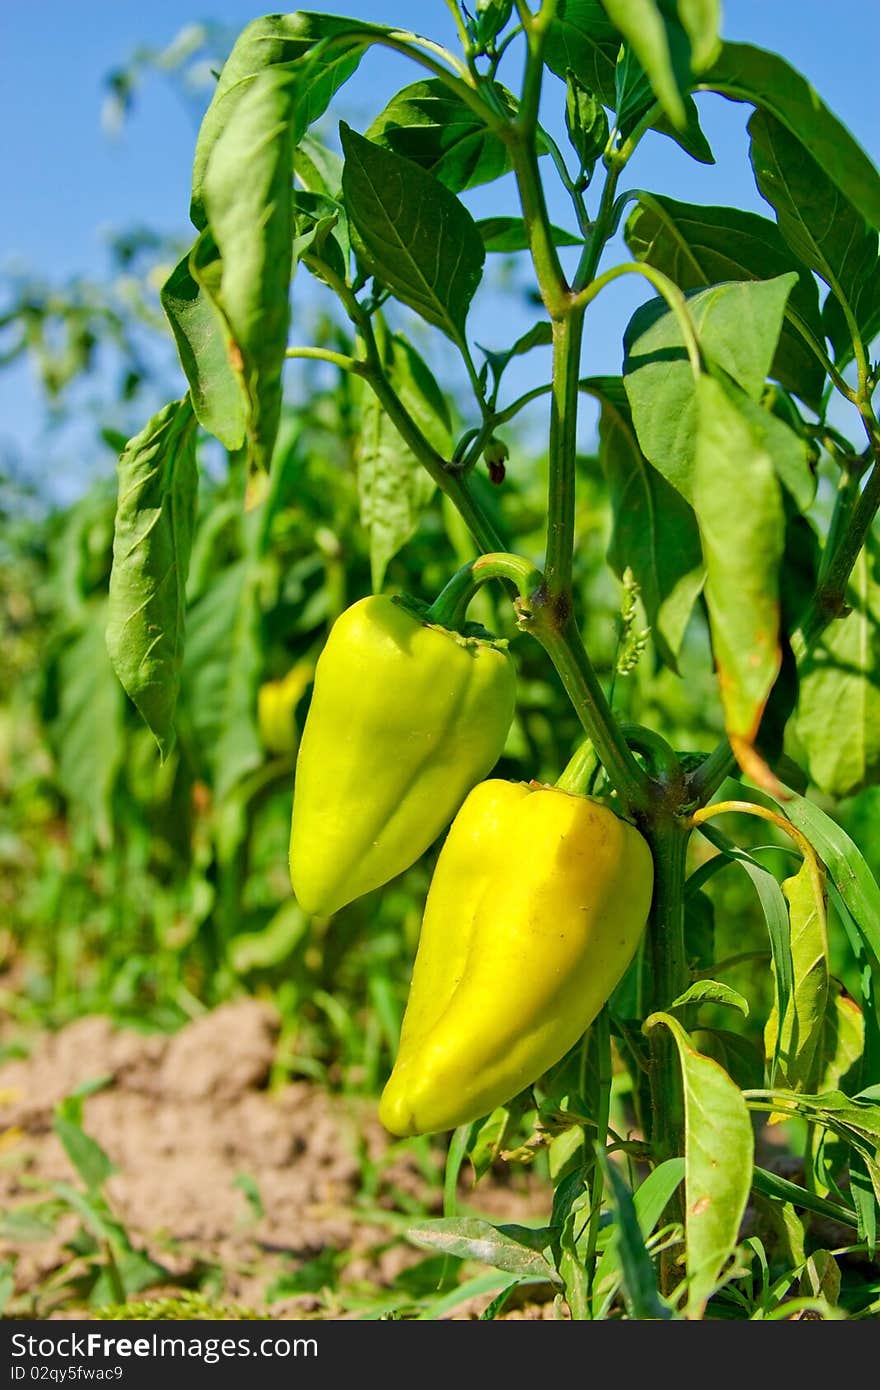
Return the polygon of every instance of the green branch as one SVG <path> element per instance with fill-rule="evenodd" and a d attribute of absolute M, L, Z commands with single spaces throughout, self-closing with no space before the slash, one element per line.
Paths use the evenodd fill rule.
<path fill-rule="evenodd" d="M 584 309 L 608 285 L 625 274 L 637 274 L 646 279 L 666 302 L 681 328 L 687 353 L 694 376 L 698 377 L 702 370 L 702 359 L 695 327 L 690 313 L 685 295 L 670 278 L 646 263 L 638 262 L 626 262 L 611 268 L 579 292 L 572 300 L 572 309 Z"/>
<path fill-rule="evenodd" d="M 583 328 L 583 315 L 577 314 L 553 322 L 553 374 L 548 452 L 549 475 L 546 580 L 550 600 L 571 594 L 576 498 L 576 443 L 580 356 Z"/>
<path fill-rule="evenodd" d="M 286 350 L 285 357 L 289 359 L 296 359 L 317 360 L 326 362 L 336 366 L 341 370 L 357 375 L 365 376 L 365 367 L 363 361 L 351 357 L 331 350 L 314 347 L 294 346 Z"/>
<path fill-rule="evenodd" d="M 326 266 L 322 266 L 322 274 L 326 282 L 336 293 L 362 341 L 365 354 L 364 360 L 358 364 L 360 374 L 370 385 L 401 437 L 441 490 L 457 507 L 479 547 L 489 551 L 504 550 L 504 540 L 470 489 L 469 480 L 434 448 L 398 396 L 386 375 L 371 321 L 349 285 Z"/>

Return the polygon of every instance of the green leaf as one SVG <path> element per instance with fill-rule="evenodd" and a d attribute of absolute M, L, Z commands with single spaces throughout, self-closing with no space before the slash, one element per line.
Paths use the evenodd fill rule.
<path fill-rule="evenodd" d="M 620 43 L 620 35 L 598 0 L 559 0 L 555 16 L 547 30 L 544 54 L 547 67 L 564 81 L 570 69 L 585 88 L 595 92 L 606 106 L 615 108 L 615 72 Z"/>
<path fill-rule="evenodd" d="M 399 435 L 397 429 L 371 391 L 363 403 L 358 450 L 358 482 L 362 523 L 369 533 L 373 592 L 380 592 L 388 562 L 412 536 L 435 491 L 434 482 Z M 398 396 L 427 439 L 444 458 L 451 449 L 451 425 L 446 401 L 426 364 L 402 335 L 388 335 L 381 346 L 387 374 Z"/>
<path fill-rule="evenodd" d="M 621 37 L 598 0 L 560 0 L 555 17 L 548 28 L 545 49 L 545 63 L 556 75 L 565 81 L 569 69 L 584 88 L 595 93 L 605 107 L 616 109 L 619 73 L 617 66 Z M 682 89 L 685 119 L 684 125 L 679 129 L 660 112 L 652 128 L 676 141 L 694 158 L 705 163 L 714 163 L 712 152 L 700 127 L 696 104 Z M 628 71 L 629 119 L 635 124 L 655 102 L 649 81 L 633 54 L 626 58 Z M 677 55 L 683 79 L 685 55 L 682 35 L 678 45 Z"/>
<path fill-rule="evenodd" d="M 5 1241 L 13 1242 L 17 1245 L 39 1241 L 43 1242 L 52 1238 L 57 1228 L 58 1209 L 54 1203 L 42 1202 L 38 1204 L 8 1208 L 0 1214 L 0 1236 Z"/>
<path fill-rule="evenodd" d="M 787 1010 L 793 987 L 793 971 L 788 910 L 779 883 L 772 873 L 746 852 L 738 848 L 725 834 L 709 824 L 702 823 L 699 831 L 727 858 L 741 867 L 752 881 L 764 916 L 771 947 L 777 1008 L 783 1016 Z"/>
<path fill-rule="evenodd" d="M 747 1000 L 736 990 L 720 982 L 708 978 L 696 981 L 674 1000 L 669 1007 L 674 1008 L 707 1002 L 725 1005 L 737 1009 L 747 1018 L 749 1014 L 749 1005 Z"/>
<path fill-rule="evenodd" d="M 227 449 L 233 452 L 242 446 L 245 433 L 245 404 L 239 382 L 230 364 L 222 318 L 204 287 L 194 278 L 190 266 L 191 253 L 189 251 L 171 273 L 161 290 L 160 299 L 174 336 L 181 364 L 190 388 L 190 397 L 198 422 Z"/>
<path fill-rule="evenodd" d="M 779 1014 L 777 1008 L 772 1009 L 765 1028 L 765 1050 L 768 1057 L 778 1056 L 777 1075 L 782 1085 L 793 1090 L 811 1090 L 816 1083 L 823 1053 L 823 1043 L 829 998 L 829 967 L 826 907 L 824 894 L 818 891 L 806 861 L 798 874 L 783 883 L 783 890 L 789 905 L 793 970 L 793 989 L 779 1037 Z"/>
<path fill-rule="evenodd" d="M 665 114 L 660 113 L 650 81 L 631 48 L 624 47 L 618 59 L 616 71 L 616 125 L 620 139 L 625 140 L 636 128 L 649 112 L 653 112 L 652 129 L 674 140 L 692 157 L 701 163 L 714 164 L 714 156 L 700 125 L 699 114 L 692 97 L 684 94 L 685 124 L 678 129 Z M 682 40 L 679 32 L 677 51 L 683 56 Z"/>
<path fill-rule="evenodd" d="M 603 0 L 604 7 L 613 23 L 631 47 L 648 77 L 658 102 L 675 127 L 682 129 L 686 123 L 684 102 L 689 64 L 689 54 L 675 51 L 672 26 L 668 26 L 655 0 Z"/>
<path fill-rule="evenodd" d="M 160 1284 L 168 1285 L 172 1276 L 168 1269 L 155 1262 L 141 1251 L 117 1244 L 114 1257 L 117 1272 L 126 1294 L 130 1295 Z M 118 1297 L 115 1284 L 110 1278 L 109 1271 L 104 1267 L 89 1294 L 89 1307 L 102 1307 L 115 1303 Z"/>
<path fill-rule="evenodd" d="M 848 616 L 833 620 L 800 664 L 800 691 L 795 728 L 808 760 L 811 779 L 821 791 L 838 798 L 850 796 L 880 780 L 880 543 L 871 535 L 855 563 L 847 589 Z"/>
<path fill-rule="evenodd" d="M 701 77 L 698 86 L 701 90 L 713 90 L 733 100 L 747 102 L 775 117 L 804 147 L 844 196 L 872 227 L 880 230 L 880 175 L 869 158 L 838 119 L 826 107 L 813 87 L 779 55 L 750 45 L 726 42 L 717 60 Z"/>
<path fill-rule="evenodd" d="M 294 171 L 304 190 L 321 194 L 334 200 L 341 199 L 343 160 L 335 149 L 331 149 L 322 141 L 307 133 L 294 150 L 293 163 Z"/>
<path fill-rule="evenodd" d="M 475 111 L 437 79 L 427 79 L 403 88 L 375 119 L 366 132 L 366 139 L 416 163 L 454 193 L 497 179 L 512 167 L 508 147 L 486 124 Z M 517 105 L 512 96 L 496 85 L 494 89 L 512 116 Z"/>
<path fill-rule="evenodd" d="M 717 1027 L 697 1027 L 691 1034 L 693 1044 L 698 1051 L 716 1061 L 731 1077 L 741 1089 L 758 1089 L 763 1086 L 765 1077 L 763 1050 L 752 1038 L 730 1030 Z"/>
<path fill-rule="evenodd" d="M 829 875 L 874 959 L 880 963 L 880 889 L 860 851 L 843 829 L 811 801 L 786 788 L 787 796 L 785 802 L 777 802 L 771 797 L 767 797 L 799 829 L 805 834 L 827 868 Z"/>
<path fill-rule="evenodd" d="M 813 408 L 819 407 L 826 372 L 808 342 L 824 351 L 822 324 L 816 282 L 808 270 L 799 263 L 772 220 L 735 208 L 689 205 L 664 196 L 638 191 L 638 203 L 625 225 L 625 239 L 634 257 L 661 270 L 686 292 L 724 281 L 772 279 L 795 270 L 799 276 L 786 303 L 785 318 L 769 373 Z"/>
<path fill-rule="evenodd" d="M 53 1128 L 75 1170 L 90 1192 L 97 1193 L 105 1183 L 117 1170 L 101 1146 L 78 1125 L 56 1113 L 53 1120 Z"/>
<path fill-rule="evenodd" d="M 880 335 L 880 262 L 875 262 L 872 269 L 861 282 L 861 289 L 856 293 L 853 309 L 862 344 L 867 351 Z M 832 292 L 826 296 L 822 309 L 822 317 L 824 330 L 834 349 L 836 365 L 841 369 L 852 360 L 855 354 L 852 334 L 840 301 Z"/>
<path fill-rule="evenodd" d="M 685 1159 L 680 1157 L 673 1157 L 662 1162 L 650 1172 L 634 1193 L 634 1204 L 640 1230 L 646 1240 L 660 1221 L 672 1197 L 685 1177 Z"/>
<path fill-rule="evenodd" d="M 550 1225 L 555 1235 L 553 1249 L 554 1263 L 562 1280 L 565 1298 L 573 1319 L 584 1320 L 589 1316 L 589 1305 L 586 1262 L 586 1248 L 589 1230 L 590 1189 L 587 1184 L 592 1168 L 581 1163 L 560 1180 L 556 1177 Z M 582 1142 L 584 1131 L 580 1130 Z"/>
<path fill-rule="evenodd" d="M 339 279 L 347 281 L 349 272 L 350 240 L 345 209 L 341 204 L 323 194 L 296 189 L 293 196 L 293 225 L 294 237 L 292 251 L 294 265 L 307 257 L 309 267 L 319 278 L 323 278 L 321 266 L 326 266 Z"/>
<path fill-rule="evenodd" d="M 724 383 L 727 395 L 747 422 L 757 443 L 770 457 L 779 480 L 799 509 L 807 511 L 815 499 L 817 487 L 816 475 L 813 470 L 813 457 L 806 437 L 795 432 L 779 415 L 752 400 L 730 381 Z"/>
<path fill-rule="evenodd" d="M 878 1221 L 878 1211 L 880 1203 L 872 1181 L 871 1167 L 860 1152 L 854 1151 L 850 1153 L 849 1165 L 850 1185 L 858 1216 L 858 1239 L 866 1244 L 869 1256 L 874 1257 L 877 1249 Z"/>
<path fill-rule="evenodd" d="M 698 109 L 691 95 L 685 95 L 684 102 L 686 121 L 684 127 L 680 129 L 673 126 L 663 114 L 653 122 L 652 129 L 672 139 L 688 154 L 696 161 L 708 165 L 715 164 L 715 157 L 701 126 Z"/>
<path fill-rule="evenodd" d="M 509 348 L 498 351 L 491 351 L 478 344 L 492 372 L 494 387 L 497 390 L 504 372 L 512 359 L 517 356 L 530 352 L 533 348 L 552 345 L 552 326 L 548 320 L 539 320 Z"/>
<path fill-rule="evenodd" d="M 204 205 L 219 258 L 210 276 L 196 272 L 196 278 L 207 289 L 222 316 L 227 334 L 227 353 L 246 400 L 246 437 L 251 467 L 268 472 L 280 417 L 282 376 L 290 317 L 289 289 L 292 267 L 293 217 L 291 169 L 293 144 L 292 119 L 298 89 L 292 75 L 283 69 L 269 69 L 257 77 L 237 103 L 213 146 L 203 180 Z"/>
<path fill-rule="evenodd" d="M 672 1318 L 672 1311 L 659 1295 L 654 1264 L 645 1244 L 645 1238 L 641 1230 L 631 1192 L 615 1164 L 609 1161 L 603 1154 L 602 1159 L 609 1199 L 615 1215 L 616 1233 L 616 1253 L 621 1272 L 621 1285 L 630 1318 L 653 1320 L 668 1320 Z"/>
<path fill-rule="evenodd" d="M 842 194 L 830 176 L 783 125 L 768 113 L 756 110 L 749 122 L 752 162 L 759 190 L 775 209 L 781 234 L 799 257 L 831 287 L 836 305 L 833 310 L 826 306 L 825 321 L 839 359 L 846 360 L 853 355 L 850 332 L 841 304 L 848 307 L 866 344 L 880 330 L 880 263 L 877 231 Z"/>
<path fill-rule="evenodd" d="M 815 1213 L 833 1221 L 840 1221 L 854 1228 L 856 1224 L 856 1216 L 852 1210 L 836 1202 L 831 1202 L 808 1191 L 802 1186 L 771 1172 L 756 1166 L 753 1172 L 753 1186 L 756 1191 L 776 1201 L 788 1201 L 798 1208 Z"/>
<path fill-rule="evenodd" d="M 702 588 L 705 576 L 697 522 L 691 507 L 647 460 L 638 445 L 628 404 L 620 383 L 615 390 L 605 381 L 600 392 L 599 457 L 609 491 L 613 522 L 607 560 L 620 578 L 629 566 L 639 585 L 641 597 L 657 648 L 663 659 L 674 671 L 693 606 Z"/>
<path fill-rule="evenodd" d="M 208 760 L 217 798 L 223 798 L 246 773 L 261 765 L 264 755 L 256 724 L 256 693 L 263 671 L 263 656 L 259 567 L 243 559 L 220 572 L 204 595 L 189 610 L 185 675 L 185 704 L 180 716 L 193 728 L 196 743 Z"/>
<path fill-rule="evenodd" d="M 662 300 L 651 300 L 635 312 L 625 333 L 625 385 L 640 446 L 648 459 L 688 501 L 692 501 L 698 417 L 695 383 L 678 322 Z M 688 306 L 705 356 L 723 369 L 754 402 L 759 399 L 773 361 L 787 300 L 797 277 L 792 272 L 764 281 L 726 283 L 689 295 Z"/>
<path fill-rule="evenodd" d="M 583 86 L 570 70 L 566 75 L 566 126 L 570 143 L 578 155 L 582 169 L 591 177 L 596 162 L 603 152 L 608 141 L 609 127 L 606 112 L 599 98 L 589 89 Z"/>
<path fill-rule="evenodd" d="M 737 1086 L 717 1063 L 694 1050 L 685 1029 L 672 1016 L 660 1013 L 652 1015 L 644 1025 L 645 1032 L 662 1025 L 671 1031 L 679 1053 L 684 1091 L 685 1123 L 685 1186 L 686 1264 L 688 1280 L 687 1316 L 701 1318 L 709 1298 L 719 1286 L 725 1268 L 736 1247 L 752 1181 L 754 1142 L 749 1112 Z"/>
<path fill-rule="evenodd" d="M 513 0 L 477 0 L 474 7 L 475 29 L 477 41 L 480 45 L 488 45 L 493 40 L 498 37 L 511 18 L 513 7 Z"/>
<path fill-rule="evenodd" d="M 805 1268 L 800 1277 L 798 1291 L 799 1295 L 823 1300 L 833 1307 L 838 1304 L 841 1282 L 841 1271 L 833 1255 L 827 1250 L 819 1249 L 809 1256 Z"/>
<path fill-rule="evenodd" d="M 826 1092 L 815 1095 L 799 1094 L 789 1090 L 776 1090 L 768 1093 L 781 1113 L 799 1115 L 809 1123 L 822 1126 L 848 1145 L 862 1161 L 861 1170 L 873 1190 L 875 1202 L 880 1206 L 880 1108 L 873 1094 L 877 1087 L 866 1090 L 859 1096 L 851 1098 L 838 1091 Z"/>
<path fill-rule="evenodd" d="M 310 920 L 301 910 L 292 896 L 281 904 L 265 926 L 259 931 L 239 933 L 230 940 L 228 949 L 229 959 L 235 972 L 240 975 L 277 966 L 287 959 L 308 931 Z"/>
<path fill-rule="evenodd" d="M 495 1109 L 482 1123 L 477 1126 L 470 1145 L 468 1156 L 474 1171 L 474 1182 L 477 1183 L 493 1166 L 506 1142 L 510 1130 L 514 1112 L 510 1106 L 502 1106 Z"/>
<path fill-rule="evenodd" d="M 185 590 L 195 517 L 197 478 L 195 447 L 197 422 L 187 398 L 164 407 L 126 447 L 118 464 L 119 488 L 115 527 L 113 564 L 110 578 L 107 641 L 111 662 L 123 686 L 153 733 L 164 757 L 172 747 L 174 711 L 180 686 L 185 620 Z"/>
<path fill-rule="evenodd" d="M 191 215 L 194 225 L 201 231 L 207 223 L 203 200 L 205 175 L 215 144 L 233 120 L 239 104 L 247 98 L 251 86 L 262 73 L 274 67 L 298 64 L 300 82 L 292 143 L 295 147 L 306 130 L 326 109 L 334 94 L 355 70 L 365 48 L 378 37 L 388 32 L 387 28 L 337 16 L 300 12 L 289 14 L 272 14 L 253 20 L 241 32 L 221 72 L 214 94 L 200 128 L 194 159 Z M 303 63 L 325 39 L 338 39 L 331 50 L 321 46 L 314 64 Z"/>
<path fill-rule="evenodd" d="M 109 1243 L 116 1248 L 124 1248 L 126 1243 L 125 1234 L 118 1222 L 113 1219 L 103 1194 L 94 1191 L 84 1192 L 67 1182 L 59 1181 L 51 1184 L 51 1191 L 66 1204 L 68 1208 L 77 1214 L 88 1232 L 95 1240 Z"/>
<path fill-rule="evenodd" d="M 480 220 L 476 224 L 486 251 L 496 253 L 512 253 L 529 250 L 528 232 L 524 219 L 518 217 L 498 216 Z M 550 228 L 554 243 L 558 246 L 583 245 L 583 239 L 555 226 Z"/>
<path fill-rule="evenodd" d="M 721 383 L 706 375 L 698 383 L 699 416 L 694 477 L 694 505 L 699 525 L 706 567 L 706 599 L 727 732 L 738 758 L 748 757 L 757 735 L 763 711 L 781 665 L 778 571 L 784 550 L 785 524 L 782 496 L 772 459 L 751 420 L 732 401 Z"/>
<path fill-rule="evenodd" d="M 880 1073 L 880 960 L 873 951 L 869 934 L 860 929 L 845 903 L 833 878 L 828 878 L 829 897 L 851 949 L 858 974 L 858 989 L 862 1005 L 861 1029 L 863 1041 L 856 1074 L 860 1083 Z M 850 1089 L 842 1086 L 840 1076 L 829 1074 L 832 1088 Z"/>
<path fill-rule="evenodd" d="M 720 31 L 721 15 L 721 0 L 677 0 L 676 7 L 678 18 L 687 33 L 691 47 L 691 64 L 693 71 L 698 73 L 718 59 L 721 49 Z"/>
<path fill-rule="evenodd" d="M 468 307 L 482 275 L 484 245 L 470 213 L 441 183 L 410 161 L 377 146 L 342 123 L 340 127 L 345 160 L 343 190 L 352 224 L 357 255 L 368 271 L 404 303 L 445 332 L 455 343 L 463 341 Z"/>
<path fill-rule="evenodd" d="M 84 823 L 88 825 L 99 844 L 110 846 L 114 837 L 113 792 L 125 754 L 124 697 L 109 658 L 105 638 L 107 607 L 102 601 L 87 608 L 87 622 L 61 650 L 57 663 L 58 710 L 51 727 L 51 742 L 56 755 L 59 784 Z"/>
<path fill-rule="evenodd" d="M 821 1039 L 821 1047 L 816 1060 L 816 1089 L 820 1091 L 836 1089 L 850 1089 L 842 1083 L 849 1074 L 857 1071 L 865 1043 L 865 1020 L 861 1009 L 846 992 L 838 980 L 830 978 L 824 1026 Z"/>
<path fill-rule="evenodd" d="M 550 1240 L 546 1230 L 533 1231 L 523 1227 L 511 1226 L 496 1227 L 486 1220 L 475 1218 L 439 1218 L 408 1228 L 406 1237 L 420 1247 L 442 1252 L 461 1259 L 472 1259 L 521 1277 L 538 1277 L 559 1286 L 559 1277 L 542 1252 Z"/>
<path fill-rule="evenodd" d="M 644 1244 L 661 1220 L 668 1205 L 685 1176 L 685 1158 L 675 1157 L 664 1161 L 651 1171 L 634 1193 L 632 1199 L 639 1230 Z M 593 1284 L 593 1317 L 602 1317 L 610 1304 L 619 1285 L 620 1274 L 617 1242 L 613 1234 L 597 1262 Z"/>

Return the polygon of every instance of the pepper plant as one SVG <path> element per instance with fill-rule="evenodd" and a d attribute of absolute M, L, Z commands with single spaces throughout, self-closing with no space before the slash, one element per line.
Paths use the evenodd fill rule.
<path fill-rule="evenodd" d="M 654 866 L 650 912 L 634 962 L 577 1047 L 535 1089 L 540 1141 L 558 1144 L 554 1209 L 543 1232 L 491 1231 L 452 1215 L 414 1236 L 453 1255 L 481 1254 L 517 1279 L 545 1278 L 562 1290 L 573 1317 L 747 1316 L 744 1290 L 766 1250 L 741 1224 L 768 1205 L 790 1251 L 782 1283 L 766 1282 L 761 1317 L 835 1311 L 841 1271 L 808 1223 L 831 1218 L 849 1230 L 853 1247 L 874 1256 L 880 1195 L 880 891 L 856 847 L 815 799 L 847 797 L 880 777 L 878 504 L 880 440 L 870 346 L 880 327 L 880 174 L 808 83 L 781 56 L 721 39 L 715 0 L 478 0 L 473 9 L 450 0 L 461 51 L 385 25 L 305 12 L 258 18 L 241 33 L 221 73 L 196 143 L 191 210 L 196 239 L 162 290 L 188 386 L 122 452 L 107 641 L 118 676 L 164 750 L 171 747 L 184 644 L 184 596 L 196 495 L 196 436 L 202 430 L 248 462 L 248 508 L 260 509 L 270 475 L 289 358 L 321 360 L 355 380 L 362 391 L 361 512 L 370 533 L 375 588 L 437 489 L 460 512 L 478 550 L 432 606 L 431 620 L 456 629 L 481 585 L 496 582 L 513 604 L 518 630 L 543 646 L 584 729 L 563 788 L 600 797 L 647 840 Z M 673 748 L 657 729 L 621 722 L 596 672 L 573 600 L 579 409 L 586 395 L 599 402 L 599 452 L 614 516 L 608 561 L 624 584 L 629 656 L 677 672 L 688 625 L 705 623 L 725 735 L 708 754 Z M 629 160 L 649 131 L 675 141 L 697 161 L 712 162 L 693 93 L 750 104 L 749 157 L 771 217 L 626 186 Z M 762 1076 L 741 1065 L 734 1029 L 716 1027 L 718 1012 L 748 1012 L 750 1002 L 722 979 L 739 958 L 714 960 L 706 882 L 731 864 L 748 872 L 766 918 L 772 991 Z M 483 473 L 503 489 L 508 459 L 503 427 L 538 400 L 546 403 L 546 546 L 543 556 L 511 554 Z M 488 255 L 528 256 L 540 311 L 530 330 L 498 352 L 477 350 L 467 324 Z M 313 131 L 340 87 L 376 47 L 411 59 L 415 80 L 391 98 L 363 134 L 340 122 L 340 154 Z M 584 378 L 580 353 L 595 298 L 620 277 L 638 277 L 646 297 L 624 330 L 623 373 Z M 289 284 L 300 266 L 335 296 L 345 325 L 334 345 L 297 341 Z M 454 421 L 427 363 L 399 327 L 405 311 L 454 347 L 472 392 Z M 803 1181 L 783 1178 L 755 1159 L 755 1126 L 767 1118 L 800 1123 Z M 762 818 L 797 860 L 784 881 L 719 828 L 725 816 Z M 450 1147 L 451 1188 L 464 1155 L 501 1150 L 516 1100 L 508 1096 L 487 1122 L 462 1125 Z M 552 346 L 551 378 L 509 400 L 504 379 L 513 360 Z M 509 213 L 476 222 L 459 195 L 494 179 L 517 197 Z M 610 1123 L 615 1068 L 631 1075 L 632 1131 L 623 1136 Z M 829 919 L 842 931 L 855 998 L 831 975 Z M 567 228 L 550 222 L 546 181 L 558 179 L 571 202 Z M 564 113 L 568 149 L 541 122 L 551 101 Z M 621 227 L 630 258 L 607 266 L 606 252 Z M 648 627 L 632 623 L 637 598 Z"/>

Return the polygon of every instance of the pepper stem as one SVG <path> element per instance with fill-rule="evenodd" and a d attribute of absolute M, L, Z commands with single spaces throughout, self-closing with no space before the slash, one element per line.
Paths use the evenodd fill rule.
<path fill-rule="evenodd" d="M 465 624 L 467 608 L 481 586 L 493 578 L 501 578 L 510 581 L 525 601 L 540 585 L 544 578 L 532 563 L 519 555 L 497 552 L 484 555 L 460 568 L 452 577 L 428 610 L 426 616 L 427 621 L 455 630 L 461 630 Z"/>
<path fill-rule="evenodd" d="M 585 795 L 599 764 L 599 759 L 592 741 L 589 737 L 581 743 L 555 784 L 558 789 L 571 794 Z"/>

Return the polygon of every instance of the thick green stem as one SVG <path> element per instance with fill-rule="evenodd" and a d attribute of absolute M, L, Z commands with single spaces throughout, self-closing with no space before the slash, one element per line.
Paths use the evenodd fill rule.
<path fill-rule="evenodd" d="M 620 798 L 623 810 L 644 811 L 650 806 L 655 791 L 654 784 L 635 759 L 609 705 L 581 639 L 568 598 L 554 602 L 550 601 L 542 573 L 526 558 L 509 553 L 490 553 L 460 568 L 428 611 L 432 620 L 453 626 L 463 619 L 468 604 L 482 583 L 496 577 L 510 582 L 518 592 L 516 604 L 519 627 L 539 640 L 554 664 L 578 716 Z"/>
<path fill-rule="evenodd" d="M 567 600 L 557 609 L 548 602 L 546 590 L 542 588 L 533 594 L 528 609 L 520 601 L 520 627 L 534 636 L 546 650 L 557 671 L 586 732 L 591 739 L 625 810 L 645 810 L 650 803 L 652 791 L 650 780 L 633 756 L 618 726 L 583 644 Z"/>
<path fill-rule="evenodd" d="M 574 292 L 579 292 L 586 288 L 594 279 L 605 247 L 613 229 L 614 217 L 614 204 L 617 185 L 624 166 L 623 162 L 616 160 L 607 170 L 599 207 L 591 234 L 582 254 L 573 282 Z"/>
<path fill-rule="evenodd" d="M 552 320 L 565 315 L 569 302 L 569 293 L 554 239 L 538 167 L 537 154 L 520 138 L 515 135 L 507 138 L 511 151 L 521 204 L 528 232 L 530 250 L 543 302 Z"/>
<path fill-rule="evenodd" d="M 651 984 L 648 1012 L 667 1011 L 673 1001 L 688 985 L 689 979 L 684 936 L 684 891 L 686 858 L 690 829 L 687 823 L 670 814 L 665 813 L 645 823 L 642 828 L 651 847 L 654 859 L 655 881 L 649 924 Z M 662 1037 L 662 1030 L 654 1030 L 652 1037 Z M 674 1149 L 669 1153 L 681 1152 Z"/>
<path fill-rule="evenodd" d="M 579 313 L 553 322 L 553 376 L 549 441 L 549 506 L 547 544 L 546 583 L 551 601 L 570 596 L 575 519 L 577 413 L 580 354 L 583 330 L 583 315 Z"/>
<path fill-rule="evenodd" d="M 596 1115 L 595 1154 L 590 1193 L 590 1216 L 585 1254 L 588 1299 L 592 1305 L 604 1184 L 604 1172 L 603 1161 L 607 1145 L 613 1071 L 608 1010 L 605 1006 L 597 1016 L 591 1028 L 590 1043 L 594 1050 L 596 1083 Z"/>
<path fill-rule="evenodd" d="M 727 777 L 736 770 L 736 760 L 729 743 L 725 737 L 688 778 L 688 800 L 690 804 L 702 805 L 709 801 Z"/>
<path fill-rule="evenodd" d="M 516 120 L 499 132 L 509 147 L 540 292 L 551 319 L 564 316 L 568 309 L 570 294 L 554 239 L 538 163 L 536 140 L 543 70 L 543 55 L 547 29 L 556 9 L 555 0 L 546 0 L 537 16 L 521 14 L 528 47 L 519 110 Z"/>
<path fill-rule="evenodd" d="M 649 971 L 646 1012 L 665 1011 L 689 983 L 684 930 L 684 886 L 689 827 L 671 814 L 661 814 L 641 826 L 652 850 L 655 874 L 654 891 L 649 921 L 645 964 Z M 655 1164 L 685 1152 L 683 1092 L 676 1043 L 667 1028 L 653 1028 L 649 1035 L 650 1063 L 651 1129 L 650 1138 Z M 661 1292 L 668 1295 L 681 1279 L 681 1271 L 674 1265 L 672 1251 L 661 1257 Z M 675 1197 L 667 1214 L 667 1220 L 681 1220 L 680 1197 Z"/>

